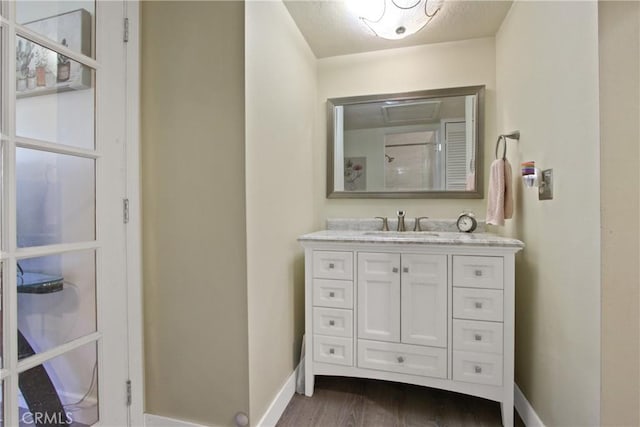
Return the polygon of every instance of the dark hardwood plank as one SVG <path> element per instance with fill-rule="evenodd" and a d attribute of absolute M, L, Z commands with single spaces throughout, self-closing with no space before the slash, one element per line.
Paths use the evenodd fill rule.
<path fill-rule="evenodd" d="M 287 407 L 276 427 L 441 427 L 475 426 L 484 427 L 501 426 L 501 416 L 499 403 L 466 395 L 425 387 L 367 379 L 318 376 L 316 380 L 314 396 L 310 398 L 296 394 Z M 515 413 L 515 427 L 524 427 L 524 423 Z"/>

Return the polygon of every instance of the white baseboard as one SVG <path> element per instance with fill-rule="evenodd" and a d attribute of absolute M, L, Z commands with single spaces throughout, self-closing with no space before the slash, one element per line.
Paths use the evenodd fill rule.
<path fill-rule="evenodd" d="M 169 418 L 151 414 L 144 414 L 145 427 L 206 427 L 206 426 L 201 425 L 179 420 Z"/>
<path fill-rule="evenodd" d="M 277 423 L 295 393 L 296 387 L 296 374 L 301 366 L 299 364 L 287 380 L 274 399 L 261 419 L 256 425 L 256 427 L 274 427 Z"/>
<path fill-rule="evenodd" d="M 265 413 L 256 426 L 257 427 L 271 427 L 275 426 L 295 393 L 296 385 L 296 374 L 301 366 L 299 364 L 277 394 Z M 535 411 L 518 386 L 514 382 L 514 405 L 517 411 L 524 423 L 527 427 L 545 427 L 545 426 Z M 144 414 L 145 427 L 207 427 L 201 425 L 150 414 Z"/>
<path fill-rule="evenodd" d="M 277 423 L 295 393 L 296 385 L 296 374 L 299 368 L 299 365 L 290 376 L 277 394 L 265 413 L 256 426 L 257 427 L 274 427 Z M 207 427 L 201 425 L 151 414 L 144 414 L 145 427 Z"/>
<path fill-rule="evenodd" d="M 517 411 L 524 423 L 528 427 L 545 427 L 543 423 L 534 409 L 530 403 L 526 398 L 520 389 L 517 384 L 514 383 L 514 405 Z"/>

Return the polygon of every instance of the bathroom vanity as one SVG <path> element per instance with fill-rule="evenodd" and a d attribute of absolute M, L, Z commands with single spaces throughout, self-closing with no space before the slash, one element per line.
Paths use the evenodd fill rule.
<path fill-rule="evenodd" d="M 366 230 L 328 230 L 302 235 L 299 240 L 305 251 L 305 311 L 306 315 L 305 394 L 312 397 L 315 375 L 359 377 L 401 382 L 448 390 L 501 402 L 503 425 L 513 425 L 514 368 L 514 255 L 524 247 L 522 242 L 485 233 L 425 232 L 402 232 Z"/>

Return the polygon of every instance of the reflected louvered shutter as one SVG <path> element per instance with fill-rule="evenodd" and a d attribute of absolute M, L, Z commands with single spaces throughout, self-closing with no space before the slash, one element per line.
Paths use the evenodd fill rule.
<path fill-rule="evenodd" d="M 446 181 L 446 190 L 466 190 L 467 159 L 465 122 L 445 122 L 445 129 L 446 165 L 445 177 Z"/>

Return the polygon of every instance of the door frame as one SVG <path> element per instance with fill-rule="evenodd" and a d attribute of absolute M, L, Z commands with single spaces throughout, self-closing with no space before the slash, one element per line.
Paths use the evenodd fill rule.
<path fill-rule="evenodd" d="M 126 233 L 127 261 L 126 275 L 128 284 L 127 297 L 129 363 L 129 378 L 131 382 L 131 404 L 129 410 L 129 426 L 144 426 L 144 354 L 142 278 L 141 211 L 140 126 L 140 0 L 124 0 L 125 16 L 128 21 L 128 41 L 126 45 L 126 104 L 125 108 L 126 126 L 126 195 L 129 205 L 129 220 Z"/>

